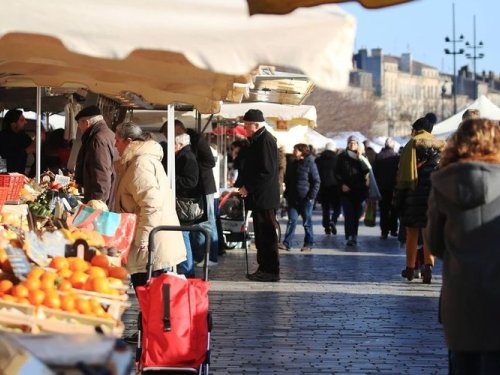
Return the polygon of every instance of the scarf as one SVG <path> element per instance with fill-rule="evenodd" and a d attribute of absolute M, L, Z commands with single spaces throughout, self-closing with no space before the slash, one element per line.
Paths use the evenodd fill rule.
<path fill-rule="evenodd" d="M 418 130 L 408 143 L 405 146 L 401 154 L 398 171 L 396 188 L 401 190 L 405 189 L 409 189 L 413 190 L 417 186 L 418 178 L 417 166 L 416 149 L 415 144 L 417 139 L 430 139 L 435 138 L 430 133 L 424 130 Z"/>

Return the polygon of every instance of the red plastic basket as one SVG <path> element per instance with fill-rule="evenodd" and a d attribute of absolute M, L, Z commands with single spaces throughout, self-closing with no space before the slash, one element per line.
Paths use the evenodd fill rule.
<path fill-rule="evenodd" d="M 6 201 L 17 201 L 20 196 L 20 192 L 24 184 L 25 175 L 0 175 L 0 187 L 4 187 L 8 188 L 8 191 Z"/>
<path fill-rule="evenodd" d="M 0 212 L 1 212 L 5 203 L 7 199 L 8 191 L 9 193 L 9 188 L 0 186 Z"/>

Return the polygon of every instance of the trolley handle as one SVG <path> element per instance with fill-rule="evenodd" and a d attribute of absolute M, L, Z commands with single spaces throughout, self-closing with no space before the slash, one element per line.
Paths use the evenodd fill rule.
<path fill-rule="evenodd" d="M 154 237 L 157 232 L 164 231 L 177 231 L 181 232 L 185 231 L 192 232 L 201 232 L 205 237 L 205 253 L 203 267 L 203 280 L 208 281 L 208 260 L 210 248 L 210 236 L 209 232 L 205 229 L 198 225 L 190 226 L 174 226 L 162 225 L 153 228 L 149 234 L 148 244 L 147 267 L 148 281 L 151 280 L 153 271 L 152 257 L 154 250 Z"/>

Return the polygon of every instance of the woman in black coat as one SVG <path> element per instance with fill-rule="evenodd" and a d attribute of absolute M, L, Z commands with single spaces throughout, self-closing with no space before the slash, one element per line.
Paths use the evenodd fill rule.
<path fill-rule="evenodd" d="M 338 184 L 341 190 L 341 202 L 344 215 L 345 237 L 347 241 L 347 246 L 355 246 L 357 243 L 357 237 L 360 217 L 362 213 L 362 204 L 368 194 L 367 176 L 369 172 L 368 166 L 360 160 L 358 152 L 359 145 L 358 140 L 355 136 L 348 137 L 347 149 L 339 155 L 337 164 L 336 173 Z"/>
<path fill-rule="evenodd" d="M 320 187 L 320 179 L 317 167 L 311 154 L 308 145 L 304 144 L 296 144 L 293 150 L 294 160 L 287 165 L 285 176 L 285 187 L 284 196 L 287 200 L 288 212 L 288 221 L 284 240 L 280 248 L 289 249 L 293 239 L 296 227 L 298 216 L 302 217 L 305 234 L 303 246 L 300 251 L 306 252 L 310 251 L 314 243 L 314 238 L 312 220 L 312 216 L 313 206 Z"/>
<path fill-rule="evenodd" d="M 421 230 L 427 225 L 427 203 L 431 187 L 431 174 L 438 166 L 440 153 L 444 147 L 445 142 L 434 138 L 431 134 L 433 126 L 426 118 L 421 118 L 413 124 L 412 138 L 406 145 L 401 155 L 394 198 L 394 205 L 399 215 L 401 224 L 406 227 L 406 266 L 401 275 L 409 281 L 413 280 L 417 253 L 418 240 Z M 425 241 L 423 245 L 425 266 L 422 272 L 423 283 L 429 284 L 431 282 L 434 259 Z"/>

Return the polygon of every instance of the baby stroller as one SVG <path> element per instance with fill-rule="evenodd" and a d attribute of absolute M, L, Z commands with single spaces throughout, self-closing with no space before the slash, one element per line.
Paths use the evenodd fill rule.
<path fill-rule="evenodd" d="M 249 231 L 249 223 L 251 216 L 251 211 L 246 211 L 244 200 L 237 192 L 224 192 L 221 196 L 219 203 L 220 220 L 224 237 L 226 243 L 242 243 L 245 252 L 246 266 L 246 272 L 249 273 L 248 264 L 248 243 L 252 237 Z"/>
<path fill-rule="evenodd" d="M 148 281 L 147 285 L 136 288 L 141 314 L 139 322 L 139 336 L 136 357 L 138 363 L 137 369 L 141 374 L 158 373 L 187 373 L 208 375 L 210 359 L 210 335 L 212 323 L 210 314 L 208 310 L 208 269 L 207 264 L 210 242 L 209 234 L 206 230 L 198 226 L 159 226 L 152 229 L 149 236 L 148 257 L 147 265 Z M 162 273 L 153 277 L 152 263 L 154 244 L 154 235 L 159 231 L 200 231 L 206 236 L 205 245 L 204 274 L 203 279 L 187 279 L 182 276 L 171 273 Z"/>

